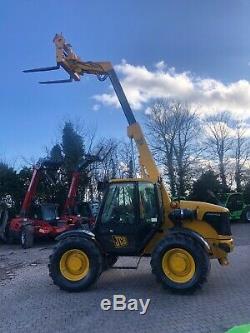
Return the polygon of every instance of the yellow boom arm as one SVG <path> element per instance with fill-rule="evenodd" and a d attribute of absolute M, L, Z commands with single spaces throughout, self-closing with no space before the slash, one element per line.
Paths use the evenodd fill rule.
<path fill-rule="evenodd" d="M 102 81 L 109 77 L 121 106 L 129 124 L 128 129 L 128 136 L 134 139 L 139 153 L 139 161 L 143 178 L 147 178 L 154 182 L 159 181 L 161 177 L 145 138 L 140 126 L 136 121 L 119 80 L 113 67 L 110 62 L 100 62 L 84 61 L 72 51 L 71 45 L 66 43 L 64 38 L 62 35 L 56 34 L 53 40 L 56 47 L 56 56 L 57 66 L 44 68 L 39 68 L 23 71 L 26 72 L 34 72 L 56 70 L 62 67 L 69 75 L 69 79 L 53 81 L 46 81 L 40 82 L 41 84 L 62 83 L 74 81 L 80 81 L 80 77 L 86 74 L 91 74 L 96 75 L 99 80 Z M 170 198 L 166 193 L 167 200 L 170 204 Z"/>

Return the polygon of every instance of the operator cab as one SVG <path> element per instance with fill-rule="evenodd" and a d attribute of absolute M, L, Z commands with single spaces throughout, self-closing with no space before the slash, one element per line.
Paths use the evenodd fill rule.
<path fill-rule="evenodd" d="M 127 179 L 125 180 L 112 180 L 107 189 L 98 216 L 94 232 L 97 240 L 99 239 L 106 251 L 110 253 L 117 253 L 126 255 L 130 254 L 140 254 L 148 242 L 162 223 L 162 203 L 161 194 L 158 185 L 147 180 L 139 179 Z"/>
<path fill-rule="evenodd" d="M 38 220 L 42 220 L 52 225 L 58 224 L 57 223 L 59 219 L 58 210 L 58 204 L 50 203 L 42 203 L 44 204 L 37 205 L 31 210 L 33 210 L 32 214 L 34 218 Z"/>
<path fill-rule="evenodd" d="M 41 212 L 42 218 L 43 220 L 48 222 L 49 223 L 56 221 L 59 219 L 58 212 L 58 204 L 49 203 L 51 204 L 45 203 L 47 204 L 41 204 Z"/>
<path fill-rule="evenodd" d="M 231 211 L 242 211 L 244 203 L 243 202 L 243 198 L 241 193 L 232 193 L 228 198 L 226 207 Z"/>
<path fill-rule="evenodd" d="M 244 203 L 244 199 L 242 193 L 224 193 L 226 194 L 222 194 L 218 195 L 220 201 L 218 202 L 222 205 L 227 208 L 230 212 L 230 216 L 231 220 L 237 220 L 243 218 L 244 220 L 244 215 L 243 211 L 245 207 Z M 243 213 L 243 217 L 242 215 Z"/>

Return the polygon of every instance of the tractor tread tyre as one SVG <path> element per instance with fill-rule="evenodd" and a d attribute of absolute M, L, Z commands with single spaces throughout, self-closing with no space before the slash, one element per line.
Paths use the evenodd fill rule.
<path fill-rule="evenodd" d="M 80 237 L 73 236 L 75 237 L 69 237 L 58 242 L 54 248 L 52 253 L 49 258 L 49 262 L 48 266 L 49 270 L 49 274 L 52 279 L 54 284 L 58 286 L 60 289 L 71 292 L 76 292 L 83 291 L 87 289 L 97 281 L 102 272 L 103 262 L 103 258 L 99 249 L 95 242 L 91 240 Z M 61 274 L 60 269 L 60 261 L 63 254 L 67 251 L 72 249 L 76 249 L 83 250 L 87 254 L 89 261 L 90 268 L 88 273 L 85 277 L 78 281 L 71 281 L 67 279 Z"/>
<path fill-rule="evenodd" d="M 10 227 L 9 223 L 6 227 L 5 233 L 4 237 L 5 235 L 5 240 L 7 244 L 11 245 L 15 243 L 15 239 L 16 240 L 13 233 L 10 229 Z"/>
<path fill-rule="evenodd" d="M 247 215 L 248 211 L 250 216 L 250 206 L 246 206 L 243 210 L 241 216 L 241 221 L 246 223 L 250 223 L 250 217 L 249 219 Z"/>
<path fill-rule="evenodd" d="M 34 229 L 32 225 L 26 225 L 22 227 L 21 232 L 20 238 L 22 248 L 25 249 L 27 249 L 33 247 L 34 241 Z"/>
<path fill-rule="evenodd" d="M 211 265 L 208 255 L 206 251 L 200 243 L 191 237 L 187 235 L 181 234 L 173 234 L 175 235 L 170 235 L 163 239 L 157 246 L 154 251 L 152 255 L 151 262 L 152 273 L 156 276 L 156 280 L 162 284 L 164 288 L 169 290 L 174 293 L 181 294 L 193 294 L 196 290 L 201 288 L 203 284 L 207 281 L 207 277 L 210 271 Z M 195 271 L 194 275 L 190 281 L 183 283 L 175 282 L 168 278 L 164 272 L 162 266 L 162 259 L 167 250 L 175 249 L 173 248 L 181 248 L 189 252 L 192 256 L 195 262 Z"/>

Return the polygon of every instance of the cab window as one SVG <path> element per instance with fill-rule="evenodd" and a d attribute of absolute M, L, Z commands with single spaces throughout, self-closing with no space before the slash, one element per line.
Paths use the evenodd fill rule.
<path fill-rule="evenodd" d="M 143 221 L 147 223 L 157 223 L 158 221 L 158 208 L 156 198 L 156 194 L 154 185 L 151 183 L 139 183 L 139 191 L 140 211 L 140 216 Z"/>
<path fill-rule="evenodd" d="M 130 183 L 124 184 L 114 184 L 110 185 L 106 199 L 102 215 L 101 223 L 112 223 L 133 224 L 135 221 L 135 187 L 134 183 Z"/>
<path fill-rule="evenodd" d="M 229 210 L 234 211 L 240 210 L 243 209 L 243 205 L 242 196 L 239 194 L 233 194 L 235 195 L 231 195 L 228 200 L 227 207 Z"/>

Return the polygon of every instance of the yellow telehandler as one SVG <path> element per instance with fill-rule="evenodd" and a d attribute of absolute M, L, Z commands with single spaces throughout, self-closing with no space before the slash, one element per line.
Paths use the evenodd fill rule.
<path fill-rule="evenodd" d="M 69 78 L 65 80 L 47 81 L 39 82 L 43 84 L 60 83 L 79 81 L 84 74 L 94 74 L 101 81 L 110 79 L 129 125 L 127 135 L 135 141 L 139 154 L 139 161 L 141 169 L 141 178 L 111 180 L 104 196 L 95 226 L 92 232 L 80 229 L 67 232 L 58 237 L 58 241 L 50 257 L 49 269 L 50 275 L 55 284 L 62 289 L 70 291 L 79 291 L 84 290 L 94 283 L 105 269 L 113 266 L 119 256 L 139 257 L 136 267 L 113 267 L 128 269 L 137 268 L 141 257 L 146 256 L 151 257 L 152 272 L 163 286 L 177 293 L 189 293 L 202 286 L 206 279 L 210 270 L 210 259 L 216 258 L 222 266 L 228 264 L 227 254 L 233 250 L 233 240 L 231 234 L 228 209 L 215 205 L 202 202 L 180 201 L 172 202 L 168 194 L 139 124 L 137 123 L 111 62 L 101 62 L 83 61 L 73 51 L 62 35 L 57 34 L 54 39 L 57 65 L 52 67 L 31 69 L 24 72 L 34 72 L 55 70 L 61 67 L 69 74 Z"/>

